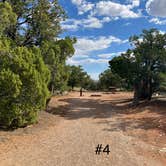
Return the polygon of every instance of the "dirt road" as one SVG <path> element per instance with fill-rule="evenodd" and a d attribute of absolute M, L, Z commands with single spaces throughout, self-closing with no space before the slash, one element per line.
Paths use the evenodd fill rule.
<path fill-rule="evenodd" d="M 120 94 L 99 94 L 103 96 L 91 97 L 91 93 L 87 93 L 81 98 L 78 97 L 78 93 L 73 93 L 68 96 L 56 98 L 53 98 L 50 104 L 50 113 L 42 112 L 38 124 L 23 129 L 19 129 L 12 132 L 0 131 L 0 166 L 108 166 L 166 166 L 166 155 L 165 116 L 164 105 L 159 112 L 155 112 L 154 109 L 157 109 L 157 105 L 153 105 L 153 109 L 147 106 L 134 111 L 126 106 L 130 101 L 131 94 L 122 93 Z M 96 155 L 95 151 L 98 144 L 102 144 L 104 146 L 109 145 L 110 151 L 109 155 L 102 153 L 100 155 Z M 157 118 L 157 126 L 151 125 Z"/>

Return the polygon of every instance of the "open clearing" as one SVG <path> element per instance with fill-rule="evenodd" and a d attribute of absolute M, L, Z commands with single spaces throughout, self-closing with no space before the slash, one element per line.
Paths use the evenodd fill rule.
<path fill-rule="evenodd" d="M 39 123 L 31 126 L 13 131 L 0 131 L 0 165 L 3 166 L 72 166 L 123 166 L 166 166 L 166 102 L 160 100 L 142 103 L 138 108 L 133 108 L 129 105 L 131 101 L 132 95 L 131 93 L 125 93 L 109 94 L 99 93 L 100 96 L 91 97 L 92 93 L 87 92 L 80 98 L 78 93 L 71 93 L 67 96 L 57 97 L 51 99 L 49 113 L 45 112 L 41 112 L 39 118 Z M 103 146 L 110 145 L 110 154 L 103 153 L 99 155 L 95 155 L 95 149 L 98 144 L 103 144 Z"/>

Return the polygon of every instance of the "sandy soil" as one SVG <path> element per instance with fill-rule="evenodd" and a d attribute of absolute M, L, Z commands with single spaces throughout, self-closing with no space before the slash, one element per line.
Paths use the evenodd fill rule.
<path fill-rule="evenodd" d="M 166 101 L 152 101 L 149 103 L 142 103 L 138 108 L 134 108 L 130 105 L 132 94 L 128 93 L 107 94 L 101 93 L 94 93 L 102 96 L 91 97 L 91 93 L 84 93 L 84 96 L 80 98 L 78 93 L 71 93 L 69 96 L 57 97 L 52 98 L 48 112 L 41 111 L 38 124 L 13 131 L 0 131 L 0 166 L 65 166 L 118 166 L 166 166 Z M 98 155 L 95 154 L 96 147 L 99 143 L 106 147 L 107 143 L 110 147 L 110 154 L 102 153 Z"/>

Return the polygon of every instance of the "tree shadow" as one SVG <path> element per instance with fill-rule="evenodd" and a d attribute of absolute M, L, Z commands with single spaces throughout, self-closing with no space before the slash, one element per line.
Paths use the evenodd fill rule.
<path fill-rule="evenodd" d="M 100 98 L 96 99 L 96 98 L 89 99 L 81 98 L 83 99 L 77 98 L 70 98 L 68 99 L 60 99 L 60 101 L 67 103 L 67 106 L 50 107 L 48 111 L 50 113 L 54 114 L 54 115 L 63 117 L 69 120 L 74 120 L 84 118 L 88 118 L 99 119 L 98 124 L 104 123 L 108 123 L 107 128 L 103 129 L 109 131 L 116 131 L 120 130 L 123 131 L 137 129 L 145 129 L 143 130 L 157 129 L 162 130 L 162 132 L 166 133 L 166 101 L 158 100 L 152 100 L 151 102 L 145 101 L 141 103 L 138 107 L 133 107 L 132 103 L 132 99 L 127 99 L 105 100 L 101 100 Z M 132 118 L 126 116 L 130 116 L 130 115 L 134 117 L 135 115 L 145 111 L 146 110 L 148 110 L 149 116 L 145 117 Z M 117 115 L 117 121 L 113 123 L 109 121 L 112 117 L 116 117 Z M 151 115 L 150 116 L 151 112 L 152 113 L 158 116 Z"/>
<path fill-rule="evenodd" d="M 149 130 L 158 130 L 165 134 L 166 134 L 166 101 L 158 100 L 153 100 L 149 102 L 147 101 L 142 102 L 138 107 L 128 107 L 128 109 L 124 109 L 122 110 L 115 106 L 116 110 L 116 115 L 120 115 L 119 116 L 116 121 L 112 122 L 113 121 L 103 121 L 98 123 L 101 124 L 107 124 L 108 127 L 103 130 L 114 132 L 112 131 L 121 131 L 125 132 L 127 131 L 131 131 L 135 132 L 135 130 L 140 129 L 142 129 L 146 131 Z"/>
<path fill-rule="evenodd" d="M 150 101 L 143 101 L 138 105 L 140 106 L 136 106 L 130 105 L 131 106 L 127 108 L 131 108 L 130 109 L 126 111 L 127 110 L 120 110 L 116 113 L 123 114 L 128 114 L 139 113 L 145 111 L 146 108 L 147 110 L 148 108 L 149 112 L 153 112 L 158 114 L 165 115 L 166 111 L 166 101 L 158 99 L 154 99 Z"/>
<path fill-rule="evenodd" d="M 72 98 L 68 99 L 63 99 L 59 100 L 59 101 L 67 103 L 67 106 L 66 106 L 50 107 L 48 111 L 48 112 L 53 114 L 56 115 L 64 117 L 67 119 L 73 120 L 83 118 L 107 118 L 111 112 L 112 108 L 110 106 L 109 110 L 106 110 L 101 107 L 105 107 L 103 108 L 107 107 L 108 109 L 108 105 L 111 103 L 101 103 L 100 100 L 96 99 L 85 99 L 75 98 Z"/>
<path fill-rule="evenodd" d="M 8 128 L 10 127 L 7 128 L 3 126 L 0 126 L 0 131 L 8 132 L 9 130 L 11 132 L 15 130 L 16 129 L 18 128 Z"/>

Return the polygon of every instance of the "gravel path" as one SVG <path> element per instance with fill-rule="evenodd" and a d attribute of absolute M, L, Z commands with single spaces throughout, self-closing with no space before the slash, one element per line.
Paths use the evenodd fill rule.
<path fill-rule="evenodd" d="M 106 101 L 100 101 L 96 98 L 91 99 L 90 97 L 85 96 L 82 98 L 71 97 L 67 99 L 63 99 L 63 102 L 69 103 L 68 112 L 63 115 L 54 115 L 46 113 L 42 116 L 53 116 L 53 119 L 48 119 L 51 124 L 44 129 L 39 131 L 31 132 L 27 128 L 27 133 L 21 134 L 16 130 L 16 134 L 5 137 L 4 141 L 0 141 L 0 166 L 108 166 L 159 166 L 164 166 L 166 163 L 159 153 L 157 147 L 146 143 L 137 138 L 129 136 L 122 130 L 123 126 L 120 126 L 120 115 L 114 115 L 116 114 L 111 107 Z M 95 155 L 95 149 L 98 144 L 105 146 L 109 143 L 110 149 L 110 154 L 103 153 L 99 155 Z M 112 127 L 119 119 L 119 128 Z M 53 120 L 58 120 L 58 122 L 51 126 Z M 0 138 L 3 138 L 1 133 Z"/>

